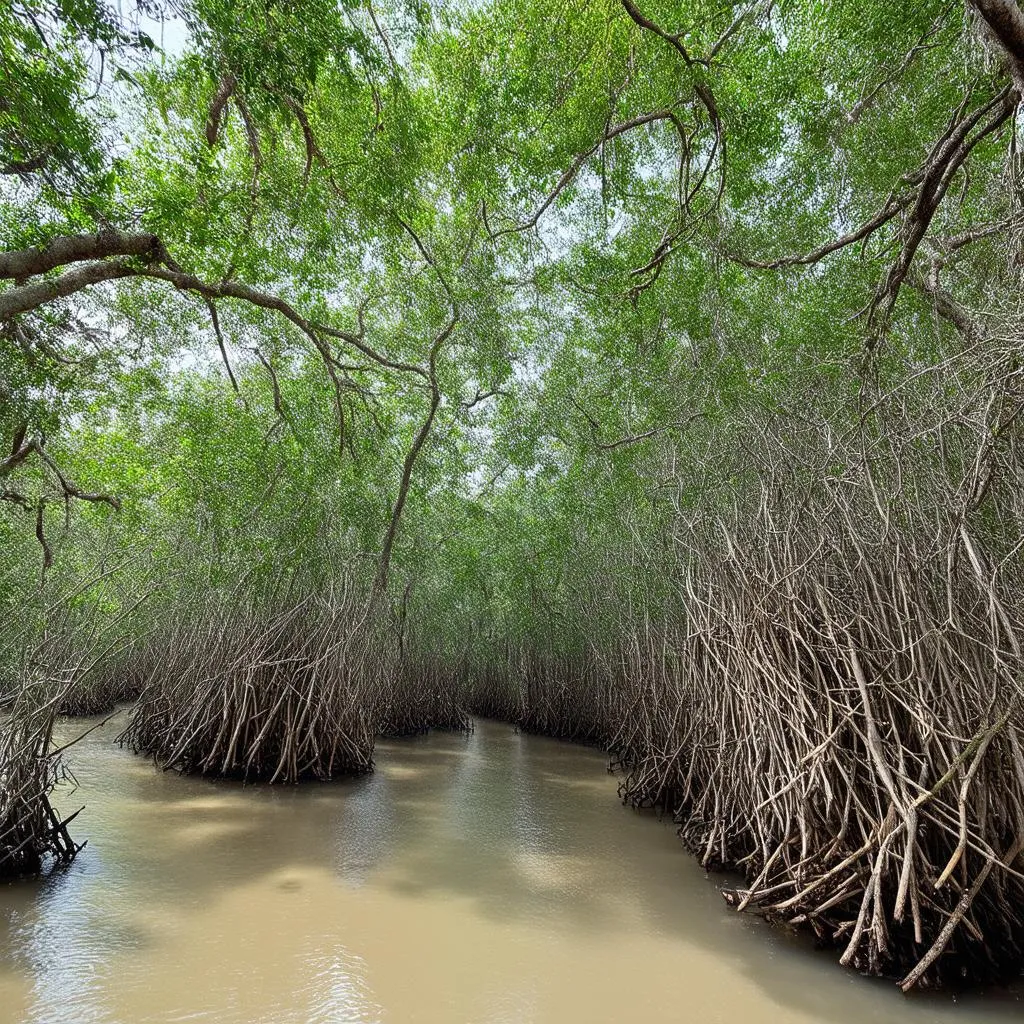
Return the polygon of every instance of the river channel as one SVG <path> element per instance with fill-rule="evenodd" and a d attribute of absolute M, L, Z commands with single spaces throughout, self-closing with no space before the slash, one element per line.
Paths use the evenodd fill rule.
<path fill-rule="evenodd" d="M 833 957 L 726 908 L 717 890 L 723 879 L 705 874 L 682 848 L 670 824 L 622 807 L 600 751 L 516 733 L 507 726 L 479 721 L 472 736 L 434 734 L 422 739 L 378 743 L 375 774 L 361 779 L 290 787 L 244 786 L 164 773 L 112 742 L 124 722 L 119 717 L 91 733 L 67 754 L 78 788 L 63 787 L 57 801 L 64 812 L 85 804 L 73 833 L 90 841 L 70 869 L 40 882 L 0 886 L 0 1024 L 196 1024 L 370 1024 L 571 1024 L 690 1022 L 697 1024 L 991 1024 L 1024 1020 L 1022 997 L 996 992 L 955 1001 L 949 996 L 902 997 L 892 983 L 867 980 L 838 967 Z M 94 723 L 64 722 L 64 734 Z"/>

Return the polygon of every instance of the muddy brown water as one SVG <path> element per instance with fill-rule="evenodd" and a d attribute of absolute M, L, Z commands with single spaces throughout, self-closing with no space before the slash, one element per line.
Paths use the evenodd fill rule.
<path fill-rule="evenodd" d="M 68 755 L 79 789 L 59 796 L 64 809 L 86 804 L 75 834 L 90 842 L 69 871 L 38 883 L 0 887 L 0 1024 L 126 1024 L 186 1022 L 505 1024 L 640 1022 L 779 1024 L 977 1024 L 1024 1020 L 1024 1001 L 1008 992 L 955 1002 L 948 997 L 903 998 L 890 983 L 867 980 L 838 968 L 833 959 L 724 907 L 716 885 L 682 849 L 670 825 L 621 806 L 601 753 L 480 722 L 471 737 L 435 733 L 425 739 L 379 743 L 376 774 L 360 780 L 286 788 L 248 787 L 169 775 L 113 745 L 117 720 L 93 732 Z"/>

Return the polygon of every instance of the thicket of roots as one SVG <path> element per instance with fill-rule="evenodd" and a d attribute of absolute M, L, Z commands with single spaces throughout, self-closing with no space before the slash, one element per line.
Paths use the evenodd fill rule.
<path fill-rule="evenodd" d="M 945 378 L 912 409 L 902 404 L 881 423 L 862 418 L 839 448 L 834 425 L 825 424 L 816 438 L 750 424 L 759 444 L 714 467 L 718 477 L 754 481 L 730 499 L 680 505 L 665 546 L 674 553 L 665 570 L 677 593 L 656 622 L 624 616 L 616 637 L 593 637 L 587 656 L 540 631 L 531 651 L 518 659 L 496 654 L 494 671 L 475 687 L 473 702 L 550 735 L 603 739 L 624 772 L 621 794 L 635 805 L 664 807 L 676 816 L 684 844 L 708 867 L 739 869 L 748 884 L 725 895 L 732 905 L 782 924 L 810 930 L 848 965 L 913 985 L 972 983 L 1018 976 L 1024 964 L 1024 559 L 1024 494 L 1016 422 L 1024 406 L 1023 376 L 1009 357 L 958 390 Z M 577 613 L 583 623 L 608 609 L 586 606 L 587 587 L 579 587 Z"/>
<path fill-rule="evenodd" d="M 278 782 L 366 772 L 372 768 L 375 702 L 383 685 L 393 672 L 393 661 L 359 591 L 351 587 L 342 592 L 317 594 L 278 610 L 252 609 L 244 611 L 209 604 L 150 641 L 161 653 L 155 658 L 151 646 L 141 653 L 142 693 L 122 740 L 136 751 L 150 755 L 163 767 L 182 771 Z"/>
<path fill-rule="evenodd" d="M 522 708 L 517 724 L 525 731 L 583 743 L 608 745 L 614 731 L 615 710 L 617 706 L 614 680 L 605 661 L 600 658 L 593 646 L 587 646 L 577 653 L 559 653 L 541 648 L 521 651 L 513 668 L 519 680 L 522 691 Z"/>
<path fill-rule="evenodd" d="M 376 732 L 382 736 L 397 737 L 421 734 L 433 729 L 469 732 L 471 725 L 469 715 L 463 702 L 460 665 L 433 653 L 407 651 L 400 658 L 392 677 L 383 683 L 376 705 Z"/>
<path fill-rule="evenodd" d="M 104 714 L 114 709 L 117 705 L 137 701 L 145 682 L 161 653 L 149 646 L 129 657 L 121 656 L 105 660 L 88 674 L 73 682 L 60 697 L 58 713 L 65 716 L 82 717 Z M 152 660 L 147 665 L 146 658 L 147 652 Z"/>
<path fill-rule="evenodd" d="M 37 875 L 47 866 L 55 867 L 72 862 L 80 848 L 70 837 L 68 826 L 74 815 L 62 820 L 51 805 L 50 794 L 64 775 L 60 759 L 52 750 L 52 730 L 55 714 L 52 706 L 27 711 L 20 706 L 20 697 L 8 719 L 0 723 L 0 879 Z"/>
<path fill-rule="evenodd" d="M 53 742 L 53 728 L 62 696 L 85 670 L 82 638 L 60 621 L 52 634 L 45 633 L 24 652 L 12 689 L 0 703 L 0 880 L 33 875 L 71 863 L 81 848 L 70 836 L 68 826 L 78 813 L 61 819 L 50 801 L 54 788 L 69 775 Z"/>
<path fill-rule="evenodd" d="M 750 884 L 729 897 L 734 904 L 785 924 L 808 927 L 825 943 L 840 946 L 842 962 L 872 973 L 905 973 L 904 984 L 1010 976 L 1024 964 L 1024 737 L 1016 624 L 991 584 L 991 570 L 966 532 L 959 551 L 890 534 L 869 545 L 850 532 L 827 544 L 813 541 L 807 529 L 778 530 L 767 520 L 762 531 L 734 538 L 730 554 L 702 578 L 690 577 L 685 629 L 671 639 L 672 670 L 656 672 L 649 659 L 637 659 L 628 674 L 637 711 L 615 742 L 631 754 L 623 794 L 636 803 L 665 802 L 678 817 L 682 839 L 706 866 L 739 867 Z"/>
<path fill-rule="evenodd" d="M 534 643 L 525 642 L 504 652 L 499 658 L 476 657 L 464 661 L 458 677 L 466 706 L 471 714 L 514 724 L 523 731 L 579 743 L 608 746 L 616 728 L 619 690 L 611 669 L 601 652 L 585 643 L 573 651 L 559 651 L 553 642 L 545 640 Z"/>
<path fill-rule="evenodd" d="M 463 699 L 469 713 L 473 715 L 519 725 L 525 716 L 525 697 L 519 676 L 512 668 L 512 662 L 507 654 L 487 656 L 487 652 L 477 652 L 464 662 Z"/>
<path fill-rule="evenodd" d="M 749 881 L 745 888 L 725 893 L 731 904 L 783 924 L 810 929 L 825 944 L 841 949 L 841 961 L 869 973 L 901 976 L 905 986 L 1005 978 L 1019 974 L 1024 958 L 1024 734 L 1018 638 L 1022 626 L 1000 590 L 992 585 L 993 566 L 972 536 L 911 538 L 894 529 L 870 543 L 841 524 L 826 542 L 797 517 L 786 527 L 765 516 L 756 528 L 733 532 L 720 560 L 698 565 L 685 581 L 685 617 L 669 628 L 636 630 L 603 662 L 595 650 L 588 659 L 524 657 L 499 681 L 477 685 L 475 700 L 526 727 L 554 736 L 605 742 L 625 773 L 620 793 L 633 805 L 662 807 L 675 814 L 684 844 L 709 868 L 737 868 Z M 508 697 L 509 679 L 517 679 L 520 703 Z"/>

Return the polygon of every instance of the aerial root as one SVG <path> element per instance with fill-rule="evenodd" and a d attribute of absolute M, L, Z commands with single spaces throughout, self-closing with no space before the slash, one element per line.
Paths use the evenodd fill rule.
<path fill-rule="evenodd" d="M 622 774 L 621 796 L 635 807 L 659 807 L 675 815 L 683 843 L 706 868 L 740 870 L 749 884 L 723 892 L 728 904 L 783 926 L 807 930 L 858 971 L 902 979 L 902 987 L 973 983 L 1015 977 L 1024 962 L 1024 723 L 1018 626 L 1004 582 L 977 567 L 985 563 L 979 540 L 947 539 L 958 551 L 933 547 L 894 532 L 871 539 L 838 529 L 827 550 L 796 522 L 785 530 L 767 517 L 741 535 L 734 527 L 718 561 L 695 551 L 680 622 L 624 626 L 619 642 L 572 657 L 554 658 L 543 645 L 505 660 L 505 678 L 477 676 L 472 702 L 545 734 L 605 742 Z"/>
<path fill-rule="evenodd" d="M 150 754 L 163 768 L 273 782 L 294 782 L 309 777 L 325 779 L 341 774 L 358 774 L 372 769 L 374 702 L 383 682 L 393 670 L 386 650 L 353 590 L 338 595 L 314 595 L 278 611 L 239 611 L 208 606 L 151 642 L 159 644 L 160 658 L 139 652 L 148 669 L 139 704 L 120 740 L 137 752 Z"/>

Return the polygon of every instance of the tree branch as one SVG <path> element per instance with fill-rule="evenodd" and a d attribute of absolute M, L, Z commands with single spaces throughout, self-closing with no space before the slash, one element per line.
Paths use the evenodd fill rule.
<path fill-rule="evenodd" d="M 1009 86 L 958 124 L 945 141 L 938 147 L 926 168 L 915 205 L 903 227 L 903 244 L 899 255 L 873 299 L 871 309 L 872 317 L 881 310 L 883 320 L 892 309 L 918 249 L 956 173 L 979 142 L 996 131 L 1011 117 L 1018 98 Z M 971 132 L 990 112 L 992 117 L 971 137 Z"/>
<path fill-rule="evenodd" d="M 34 438 L 26 441 L 27 424 L 21 423 L 16 432 L 11 454 L 0 463 L 0 479 L 8 476 L 33 454 L 37 455 L 44 465 L 57 479 L 65 502 L 74 499 L 95 503 L 106 503 L 119 512 L 121 506 L 119 499 L 110 495 L 82 490 L 65 476 L 56 463 L 45 450 L 43 440 Z M 43 574 L 52 565 L 53 555 L 45 533 L 44 510 L 48 498 L 44 495 L 35 502 L 36 520 L 35 533 L 43 552 Z M 0 501 L 7 501 L 17 504 L 25 510 L 31 512 L 34 505 L 26 496 L 17 491 L 6 488 L 0 491 Z"/>
<path fill-rule="evenodd" d="M 1024 95 L 1024 12 L 1015 0 L 969 0 L 969 5 L 978 13 L 1007 60 L 1008 70 L 1016 88 L 1018 102 Z"/>
<path fill-rule="evenodd" d="M 208 145 L 212 148 L 215 144 L 220 130 L 223 114 L 228 100 L 234 91 L 236 83 L 235 76 L 229 72 L 222 76 L 208 112 L 205 130 L 205 134 Z"/>
<path fill-rule="evenodd" d="M 789 255 L 766 261 L 750 259 L 734 254 L 727 254 L 728 258 L 739 265 L 753 269 L 775 269 L 792 266 L 810 265 L 843 248 L 863 240 L 897 216 L 910 205 L 914 197 L 912 193 L 896 197 L 890 196 L 885 205 L 872 217 L 850 232 L 819 247 L 806 253 Z"/>
<path fill-rule="evenodd" d="M 489 238 L 493 241 L 503 236 L 528 230 L 536 226 L 541 217 L 554 202 L 560 194 L 576 177 L 588 159 L 593 156 L 602 145 L 618 136 L 635 128 L 662 120 L 670 120 L 685 137 L 685 131 L 676 114 L 672 111 L 664 109 L 636 117 L 608 128 L 593 146 L 577 155 L 569 167 L 563 173 L 554 187 L 549 193 L 540 206 L 528 220 L 516 225 L 493 232 L 488 229 Z"/>
<path fill-rule="evenodd" d="M 428 373 L 423 367 L 389 358 L 368 345 L 359 335 L 304 318 L 290 303 L 279 297 L 238 282 L 228 281 L 209 283 L 191 274 L 157 267 L 149 267 L 130 271 L 136 276 L 168 281 L 180 291 L 191 292 L 213 299 L 234 298 L 278 313 L 298 327 L 316 346 L 323 354 L 325 349 L 320 334 L 346 342 L 380 365 L 393 369 L 415 374 L 429 380 Z M 325 358 L 331 359 L 328 351 Z"/>
<path fill-rule="evenodd" d="M 677 51 L 688 66 L 692 66 L 697 63 L 707 64 L 707 61 L 696 60 L 691 56 L 681 40 L 682 33 L 672 34 L 660 27 L 657 23 L 645 16 L 631 0 L 622 0 L 623 6 L 633 21 L 642 28 L 656 35 L 665 41 Z"/>
<path fill-rule="evenodd" d="M 957 328 L 968 342 L 974 343 L 984 339 L 985 331 L 949 293 L 940 286 L 937 277 L 937 267 L 933 267 L 932 273 L 926 276 L 915 272 L 908 275 L 906 283 L 930 299 L 936 313 Z"/>
<path fill-rule="evenodd" d="M 401 482 L 382 547 L 379 566 L 374 586 L 374 593 L 383 593 L 387 587 L 392 552 L 402 512 L 408 496 L 414 466 L 431 430 L 441 398 L 436 372 L 437 359 L 442 346 L 454 330 L 458 322 L 458 312 L 453 312 L 451 318 L 432 343 L 429 356 L 429 376 L 431 391 L 431 399 L 428 414 L 416 435 L 404 461 Z"/>
<path fill-rule="evenodd" d="M 132 268 L 117 261 L 90 263 L 54 278 L 23 285 L 0 293 L 0 322 L 77 292 L 87 287 L 106 281 L 132 276 L 138 273 Z"/>
<path fill-rule="evenodd" d="M 12 279 L 16 281 L 47 272 L 72 263 L 118 256 L 150 257 L 163 262 L 166 253 L 158 236 L 148 233 L 131 233 L 111 230 L 95 234 L 59 236 L 52 239 L 44 246 L 0 253 L 0 279 Z"/>
<path fill-rule="evenodd" d="M 210 314 L 218 346 L 231 386 L 236 394 L 240 393 L 240 389 L 232 369 L 221 330 L 217 308 L 213 300 L 207 296 L 203 296 L 203 300 Z"/>
<path fill-rule="evenodd" d="M 499 395 L 508 396 L 508 392 L 500 388 L 497 388 L 484 392 L 478 389 L 473 399 L 460 402 L 460 406 L 467 411 L 473 408 L 478 404 L 492 397 Z"/>
<path fill-rule="evenodd" d="M 953 5 L 949 5 L 919 38 L 917 43 L 908 51 L 900 65 L 895 71 L 880 81 L 867 93 L 860 98 L 846 115 L 847 122 L 854 125 L 866 110 L 870 108 L 884 89 L 896 83 L 903 76 L 913 63 L 918 54 L 934 48 L 938 44 L 930 41 L 943 27 Z"/>

